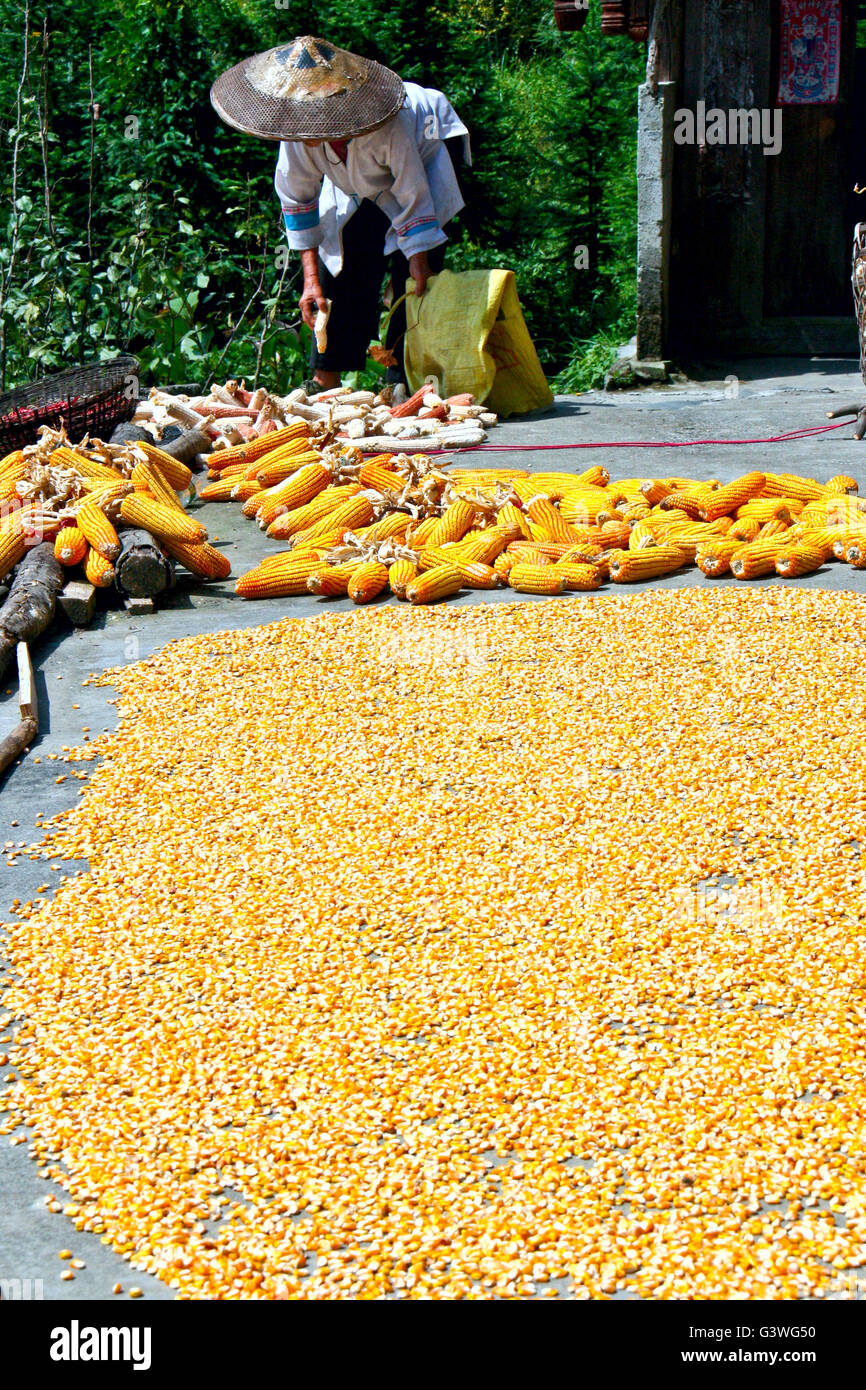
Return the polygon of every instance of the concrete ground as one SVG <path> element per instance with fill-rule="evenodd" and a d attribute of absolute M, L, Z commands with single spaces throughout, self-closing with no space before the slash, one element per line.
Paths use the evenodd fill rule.
<path fill-rule="evenodd" d="M 824 435 L 788 443 L 659 448 L 659 443 L 708 439 L 758 439 L 827 423 L 825 411 L 866 397 L 854 360 L 767 360 L 707 364 L 687 383 L 635 392 L 559 398 L 552 409 L 528 419 L 506 421 L 490 433 L 490 444 L 523 446 L 603 444 L 598 450 L 574 447 L 547 452 L 467 453 L 462 463 L 574 471 L 602 462 L 614 477 L 660 475 L 730 478 L 756 468 L 805 473 L 823 480 L 839 472 L 855 476 L 866 493 L 866 443 L 851 439 L 851 425 Z M 85 725 L 94 737 L 116 725 L 111 689 L 81 688 L 87 674 L 147 657 L 168 642 L 190 635 L 272 621 L 284 615 L 309 616 L 332 608 L 352 608 L 350 600 L 324 601 L 314 597 L 247 602 L 234 595 L 234 581 L 206 586 L 184 576 L 154 616 L 134 619 L 105 601 L 93 625 L 83 631 L 57 625 L 33 653 L 40 704 L 40 733 L 28 752 L 0 783 L 0 840 L 31 843 L 41 837 L 37 824 L 73 806 L 83 784 L 71 776 L 57 782 L 69 769 L 48 756 L 85 741 Z M 65 1201 L 65 1193 L 39 1176 L 25 1144 L 9 1144 L 18 1134 L 0 1138 L 0 1297 L 27 1295 L 29 1286 L 7 1285 L 8 1280 L 30 1281 L 29 1294 L 52 1299 L 111 1299 L 112 1285 L 138 1286 L 148 1299 L 170 1299 L 173 1291 L 154 1278 L 134 1272 L 94 1234 L 77 1232 L 69 1217 L 46 1210 L 49 1193 Z M 196 504 L 196 514 L 231 559 L 234 577 L 276 547 L 231 504 Z M 0 919 L 11 917 L 11 900 L 36 898 L 38 886 L 83 866 L 65 863 L 54 871 L 41 859 L 22 858 L 12 868 L 2 863 Z M 832 565 L 798 584 L 866 592 L 866 573 Z M 17 722 L 16 688 L 0 682 L 0 738 Z M 489 593 L 467 592 L 450 603 L 516 602 L 522 598 L 509 589 Z M 665 589 L 710 583 L 694 568 L 653 583 Z M 87 1263 L 71 1282 L 62 1282 L 58 1252 L 65 1248 Z M 642 448 L 616 448 L 614 442 L 653 441 Z M 0 1066 L 0 1087 L 11 1075 L 9 1066 Z M 6 976 L 0 953 L 0 986 Z M 759 583 L 791 583 L 773 578 Z M 526 602 L 551 602 L 526 596 Z"/>

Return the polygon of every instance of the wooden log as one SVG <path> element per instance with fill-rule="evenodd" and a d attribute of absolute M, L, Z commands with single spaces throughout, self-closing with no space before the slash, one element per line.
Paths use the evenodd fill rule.
<path fill-rule="evenodd" d="M 30 745 L 38 730 L 38 710 L 32 666 L 28 647 L 25 642 L 17 643 L 17 656 L 19 687 L 19 723 L 0 743 L 0 774 Z"/>
<path fill-rule="evenodd" d="M 8 597 L 0 610 L 0 632 L 15 641 L 32 642 L 44 632 L 54 615 L 57 596 L 64 585 L 64 568 L 55 560 L 53 542 L 43 542 L 27 552 L 16 573 Z"/>
<path fill-rule="evenodd" d="M 190 467 L 194 467 L 196 458 L 200 454 L 206 454 L 210 451 L 212 440 L 205 430 L 197 429 L 185 429 L 179 436 L 164 443 L 160 442 L 159 447 L 174 458 Z"/>
<path fill-rule="evenodd" d="M 150 598 L 162 592 L 174 583 L 174 572 L 172 562 L 149 533 L 141 529 L 131 528 L 120 531 L 121 553 L 115 564 L 115 585 L 121 594 L 130 598 Z"/>

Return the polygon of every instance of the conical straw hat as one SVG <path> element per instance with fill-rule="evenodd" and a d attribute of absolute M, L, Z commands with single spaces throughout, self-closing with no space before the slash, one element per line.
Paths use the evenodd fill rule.
<path fill-rule="evenodd" d="M 221 75 L 213 85 L 210 95 L 213 106 L 224 121 L 241 131 L 272 140 L 339 140 L 367 133 L 388 121 L 402 106 L 406 95 L 399 75 L 384 66 L 341 49 L 317 37 L 305 36 L 244 60 Z"/>

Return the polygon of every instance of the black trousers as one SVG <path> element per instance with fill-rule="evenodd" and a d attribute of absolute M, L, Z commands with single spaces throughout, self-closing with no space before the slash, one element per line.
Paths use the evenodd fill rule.
<path fill-rule="evenodd" d="M 328 325 L 328 345 L 325 354 L 319 354 L 313 337 L 310 354 L 310 369 L 343 372 L 363 370 L 366 364 L 368 345 L 377 339 L 383 284 L 386 274 L 390 273 L 395 300 L 404 295 L 409 274 L 408 260 L 400 250 L 386 257 L 383 246 L 390 226 L 388 218 L 375 203 L 364 199 L 345 227 L 343 237 L 343 265 L 338 275 L 332 275 L 319 258 L 319 275 L 323 296 L 333 302 Z M 395 355 L 398 365 L 386 373 L 389 382 L 405 381 L 403 347 L 406 330 L 405 304 L 401 304 L 389 320 L 385 344 Z M 446 248 L 444 244 L 427 252 L 431 273 L 437 273 L 443 268 Z M 462 141 L 459 137 L 445 142 L 459 181 Z"/>

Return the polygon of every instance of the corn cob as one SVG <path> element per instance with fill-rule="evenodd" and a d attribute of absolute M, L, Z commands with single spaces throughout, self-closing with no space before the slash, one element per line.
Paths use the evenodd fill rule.
<path fill-rule="evenodd" d="M 510 503 L 506 503 L 497 511 L 496 526 L 509 541 L 529 537 L 529 529 L 525 515 L 520 509 Z"/>
<path fill-rule="evenodd" d="M 331 471 L 320 461 L 315 461 L 301 468 L 289 478 L 259 494 L 255 512 L 259 525 L 266 529 L 281 512 L 294 509 L 312 501 L 332 480 Z"/>
<path fill-rule="evenodd" d="M 813 545 L 808 542 L 802 542 L 793 546 L 788 546 L 777 552 L 775 563 L 776 573 L 783 577 L 794 578 L 809 574 L 820 568 L 826 559 L 823 547 Z"/>
<path fill-rule="evenodd" d="M 107 560 L 112 561 L 119 557 L 121 546 L 116 530 L 102 510 L 92 502 L 87 501 L 76 511 L 76 523 L 89 545 Z"/>
<path fill-rule="evenodd" d="M 606 572 L 608 566 L 609 552 L 604 551 L 601 546 L 590 544 L 579 544 L 569 548 L 561 558 L 561 563 L 591 564 L 600 568 Z"/>
<path fill-rule="evenodd" d="M 858 531 L 851 531 L 843 528 L 835 537 L 832 544 L 832 552 L 835 559 L 846 562 L 849 547 L 857 544 L 862 540 L 866 539 L 866 532 Z"/>
<path fill-rule="evenodd" d="M 476 516 L 476 508 L 462 500 L 456 500 L 448 506 L 443 514 L 439 517 L 426 542 L 426 547 L 436 547 L 452 541 L 458 541 L 473 527 Z"/>
<path fill-rule="evenodd" d="M 229 476 L 209 483 L 203 487 L 199 495 L 203 501 L 221 502 L 230 500 L 231 494 L 237 480 L 235 476 Z"/>
<path fill-rule="evenodd" d="M 192 544 L 168 538 L 162 538 L 160 543 L 170 556 L 194 574 L 202 578 L 224 580 L 231 574 L 231 565 L 227 556 L 207 542 Z"/>
<path fill-rule="evenodd" d="M 54 554 L 57 560 L 62 564 L 68 566 L 80 564 L 86 557 L 88 545 L 87 539 L 79 528 L 74 525 L 67 525 L 60 530 L 55 540 Z"/>
<path fill-rule="evenodd" d="M 845 559 L 848 564 L 857 569 L 866 568 L 866 534 L 855 538 L 849 542 L 845 552 Z"/>
<path fill-rule="evenodd" d="M 473 532 L 458 543 L 460 560 L 467 563 L 477 562 L 487 565 L 492 565 L 497 556 L 506 548 L 507 542 L 503 533 L 495 526 L 480 532 Z"/>
<path fill-rule="evenodd" d="M 19 448 L 11 451 L 0 459 L 0 476 L 1 478 L 7 469 L 12 469 L 21 463 L 24 459 L 23 450 Z"/>
<path fill-rule="evenodd" d="M 407 533 L 405 543 L 413 549 L 418 550 L 424 546 L 439 518 L 428 517 L 423 521 L 411 527 Z"/>
<path fill-rule="evenodd" d="M 308 530 L 305 539 L 306 543 L 311 543 L 333 534 L 369 524 L 373 516 L 373 507 L 368 497 L 359 495 L 351 498 L 330 512 Z"/>
<path fill-rule="evenodd" d="M 791 530 L 786 522 L 782 520 L 777 519 L 764 523 L 761 527 L 756 538 L 758 542 L 769 539 L 784 532 Z"/>
<path fill-rule="evenodd" d="M 802 509 L 802 503 L 795 503 L 793 511 L 787 499 L 769 497 L 754 499 L 736 510 L 736 519 L 749 518 L 758 521 L 761 526 L 767 521 L 779 519 L 791 523 Z"/>
<path fill-rule="evenodd" d="M 651 511 L 645 502 L 633 502 L 624 507 L 621 514 L 623 520 L 633 526 L 648 516 Z"/>
<path fill-rule="evenodd" d="M 566 578 L 566 588 L 570 591 L 591 591 L 599 588 L 602 583 L 602 576 L 597 567 L 591 564 L 562 561 L 552 567 L 554 571 L 561 572 Z"/>
<path fill-rule="evenodd" d="M 405 535 L 411 520 L 408 514 L 399 512 L 391 512 L 385 514 L 377 521 L 355 532 L 357 538 L 366 544 L 381 542 L 388 539 L 402 539 Z"/>
<path fill-rule="evenodd" d="M 345 597 L 352 577 L 365 562 L 362 557 L 338 565 L 320 564 L 310 575 L 307 580 L 307 590 L 322 597 Z"/>
<path fill-rule="evenodd" d="M 627 547 L 631 532 L 628 523 L 612 521 L 604 524 L 600 527 L 591 529 L 590 538 L 592 542 L 598 544 L 605 550 L 617 549 Z"/>
<path fill-rule="evenodd" d="M 389 587 L 394 595 L 401 600 L 405 600 L 407 586 L 414 581 L 418 574 L 417 567 L 409 560 L 402 559 L 396 561 L 389 567 L 388 576 Z"/>
<path fill-rule="evenodd" d="M 746 580 L 774 573 L 776 557 L 784 547 L 784 541 L 779 537 L 773 537 L 766 540 L 758 540 L 742 547 L 731 559 L 731 571 L 738 580 Z"/>
<path fill-rule="evenodd" d="M 756 539 L 760 531 L 761 523 L 755 518 L 747 516 L 735 521 L 728 534 L 731 539 L 746 543 Z"/>
<path fill-rule="evenodd" d="M 149 463 L 155 468 L 161 479 L 172 491 L 183 492 L 188 490 L 192 481 L 192 472 L 187 466 L 155 445 L 146 441 L 136 442 L 134 448 L 143 451 Z"/>
<path fill-rule="evenodd" d="M 388 579 L 388 566 L 372 560 L 364 562 L 356 568 L 350 578 L 347 591 L 349 597 L 355 604 L 363 604 L 371 601 L 375 598 L 387 587 Z"/>
<path fill-rule="evenodd" d="M 729 573 L 731 559 L 743 545 L 743 541 L 731 538 L 730 535 L 715 541 L 712 541 L 699 548 L 695 557 L 698 568 L 708 577 L 716 578 Z"/>
<path fill-rule="evenodd" d="M 575 549 L 574 545 L 566 542 L 511 542 L 508 547 L 508 553 L 512 555 L 518 563 L 540 564 L 557 562 L 563 559 Z"/>
<path fill-rule="evenodd" d="M 862 512 L 857 498 L 847 495 L 837 495 L 818 503 L 807 504 L 799 518 L 805 526 L 821 529 L 829 525 L 841 526 L 850 525 L 856 527 L 866 522 L 866 517 Z"/>
<path fill-rule="evenodd" d="M 265 490 L 260 482 L 256 479 L 241 478 L 233 481 L 230 497 L 232 501 L 243 503 L 243 514 L 252 518 L 256 516 L 258 507 L 253 507 L 247 512 L 246 503 L 252 503 L 255 498 L 257 503 Z"/>
<path fill-rule="evenodd" d="M 461 486 L 478 486 L 503 484 L 530 477 L 529 471 L 524 469 L 503 468 L 473 469 L 454 468 L 449 471 L 449 477 Z"/>
<path fill-rule="evenodd" d="M 505 550 L 493 561 L 493 567 L 503 583 L 507 583 L 510 570 L 516 562 L 515 557 Z"/>
<path fill-rule="evenodd" d="M 211 454 L 208 461 L 212 469 L 221 470 L 231 464 L 241 462 L 245 464 L 276 451 L 282 446 L 301 436 L 310 437 L 310 425 L 307 421 L 296 420 L 287 426 L 240 445 L 226 448 Z"/>
<path fill-rule="evenodd" d="M 8 527 L 0 531 L 0 579 L 5 578 L 19 561 L 23 558 L 26 548 L 26 543 L 23 531 L 20 527 Z"/>
<path fill-rule="evenodd" d="M 662 543 L 669 547 L 674 546 L 682 550 L 687 559 L 694 560 L 697 549 L 713 540 L 722 538 L 728 528 L 717 523 L 698 523 L 690 527 L 682 527 L 672 528 L 665 536 Z"/>
<path fill-rule="evenodd" d="M 661 479 L 649 479 L 641 482 L 639 490 L 651 508 L 658 505 L 673 490 Z"/>
<path fill-rule="evenodd" d="M 608 470 L 604 466 L 598 465 L 591 466 L 581 474 L 577 476 L 577 481 L 582 485 L 591 485 L 605 487 L 610 483 L 610 475 Z"/>
<path fill-rule="evenodd" d="M 51 451 L 49 461 L 52 466 L 60 466 L 78 473 L 81 477 L 110 482 L 116 482 L 119 476 L 117 471 L 90 459 L 84 454 L 68 446 L 61 446 Z"/>
<path fill-rule="evenodd" d="M 140 527 L 148 531 L 158 539 L 174 539 L 192 544 L 199 544 L 207 539 L 207 533 L 204 527 L 185 513 L 153 499 L 145 493 L 133 493 L 122 500 L 120 511 L 121 517 L 128 525 Z M 77 515 L 80 523 L 81 512 Z"/>
<path fill-rule="evenodd" d="M 830 497 L 858 493 L 858 484 L 855 479 L 847 475 L 835 475 L 825 484 L 824 497 Z"/>
<path fill-rule="evenodd" d="M 17 497 L 17 483 L 26 477 L 27 469 L 27 463 L 22 459 L 8 467 L 0 477 L 0 501 Z"/>
<path fill-rule="evenodd" d="M 466 587 L 481 590 L 489 590 L 501 587 L 503 581 L 493 566 L 479 561 L 462 561 L 458 556 L 451 562 L 460 572 Z"/>
<path fill-rule="evenodd" d="M 87 552 L 84 569 L 85 579 L 99 589 L 107 587 L 114 581 L 115 571 L 113 563 L 90 545 Z"/>
<path fill-rule="evenodd" d="M 637 551 L 658 545 L 657 532 L 657 527 L 644 519 L 637 522 L 632 528 L 628 539 L 627 548 L 632 551 Z"/>
<path fill-rule="evenodd" d="M 619 549 L 613 551 L 609 558 L 610 576 L 616 583 L 637 582 L 663 576 L 673 572 L 682 567 L 685 562 L 683 552 L 676 547 L 656 547 L 635 552 Z"/>
<path fill-rule="evenodd" d="M 321 464 L 321 458 L 317 451 L 307 449 L 287 454 L 283 453 L 280 458 L 270 460 L 266 458 L 263 462 L 258 461 L 245 470 L 245 478 L 253 477 L 264 487 L 271 487 L 285 481 L 299 472 L 301 468 L 317 463 Z M 329 471 L 328 482 L 331 476 Z"/>
<path fill-rule="evenodd" d="M 662 501 L 660 505 L 663 510 L 679 509 L 685 512 L 693 520 L 699 520 L 703 511 L 708 505 L 714 493 L 708 486 L 698 485 L 689 488 L 676 490 L 668 494 Z"/>
<path fill-rule="evenodd" d="M 300 554 L 285 552 L 277 557 L 270 557 L 275 563 L 260 566 L 239 577 L 236 583 L 236 593 L 245 598 L 296 596 L 307 592 L 307 582 L 311 574 L 320 568 L 320 559 L 318 551 L 312 550 Z"/>
<path fill-rule="evenodd" d="M 362 463 L 359 473 L 359 482 L 363 488 L 371 488 L 379 492 L 392 491 L 402 492 L 408 480 L 390 467 L 389 461 L 393 456 L 380 456 Z"/>
<path fill-rule="evenodd" d="M 509 586 L 519 592 L 543 595 L 557 595 L 565 592 L 569 581 L 568 573 L 557 564 L 541 565 L 526 563 L 517 563 L 512 568 L 508 577 Z"/>
<path fill-rule="evenodd" d="M 345 486 L 332 486 L 322 491 L 312 502 L 277 517 L 267 529 L 268 536 L 277 539 L 287 539 L 300 533 L 334 511 L 361 490 L 358 484 L 350 484 Z"/>
<path fill-rule="evenodd" d="M 594 524 L 600 512 L 609 511 L 611 505 L 610 499 L 602 489 L 592 490 L 580 490 L 567 493 L 559 505 L 560 516 L 569 524 L 575 527 L 586 527 Z"/>
<path fill-rule="evenodd" d="M 780 474 L 766 473 L 762 496 L 769 497 L 781 496 L 806 502 L 819 499 L 824 495 L 825 486 L 812 479 L 792 474 Z"/>
<path fill-rule="evenodd" d="M 760 472 L 751 472 L 712 492 L 699 507 L 699 515 L 702 520 L 711 522 L 734 511 L 748 501 L 760 495 L 764 487 L 765 475 Z"/>
<path fill-rule="evenodd" d="M 282 470 L 284 464 L 290 473 L 296 460 L 303 459 L 304 463 L 313 461 L 321 455 L 306 436 L 299 436 L 264 456 L 256 458 L 249 462 L 228 466 L 239 468 L 244 477 L 251 478 L 277 470 Z M 279 477 L 274 477 L 273 481 L 281 480 L 289 474 L 283 471 Z"/>
<path fill-rule="evenodd" d="M 130 476 L 130 481 L 134 490 L 141 492 L 148 492 L 156 499 L 183 511 L 182 505 L 179 501 L 177 494 L 149 463 L 138 462 L 134 467 Z M 101 502 L 105 495 L 101 490 L 99 496 Z"/>
<path fill-rule="evenodd" d="M 463 587 L 464 581 L 460 570 L 451 565 L 442 565 L 423 573 L 406 585 L 405 596 L 411 604 L 424 604 L 453 596 Z"/>

